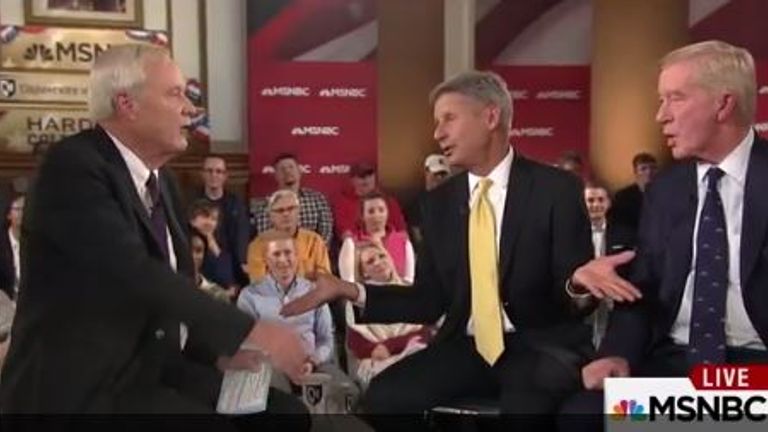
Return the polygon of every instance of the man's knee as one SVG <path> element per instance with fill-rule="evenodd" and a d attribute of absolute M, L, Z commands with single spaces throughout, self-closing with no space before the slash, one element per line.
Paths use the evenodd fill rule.
<path fill-rule="evenodd" d="M 368 389 L 363 396 L 361 404 L 364 412 L 371 414 L 419 414 L 429 407 L 425 407 L 423 401 L 419 400 L 419 392 L 410 390 L 390 380 L 386 379 L 386 375 L 382 374 L 373 379 Z"/>

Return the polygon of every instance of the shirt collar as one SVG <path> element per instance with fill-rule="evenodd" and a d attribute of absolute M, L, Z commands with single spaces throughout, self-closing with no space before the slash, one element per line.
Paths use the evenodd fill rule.
<path fill-rule="evenodd" d="M 717 166 L 724 171 L 726 175 L 737 181 L 737 183 L 743 187 L 745 183 L 749 159 L 755 136 L 754 130 L 750 128 L 747 134 L 741 141 Z M 697 178 L 699 183 L 706 182 L 705 177 L 708 169 L 715 165 L 705 162 L 699 162 L 697 165 Z"/>
<path fill-rule="evenodd" d="M 7 232 L 8 234 L 9 240 L 12 248 L 15 249 L 19 247 L 19 242 L 15 237 L 13 234 L 11 229 L 9 228 Z"/>
<path fill-rule="evenodd" d="M 507 154 L 493 169 L 486 177 L 480 177 L 468 171 L 468 177 L 470 196 L 471 196 L 480 180 L 483 178 L 487 178 L 492 180 L 492 185 L 506 189 L 509 181 L 509 177 L 511 170 L 514 154 L 513 148 L 509 145 Z"/>
<path fill-rule="evenodd" d="M 137 190 L 141 192 L 144 191 L 147 182 L 152 172 L 154 172 L 157 177 L 157 170 L 151 171 L 138 156 L 134 152 L 108 131 L 106 132 L 112 140 L 121 155 L 127 166 Z"/>

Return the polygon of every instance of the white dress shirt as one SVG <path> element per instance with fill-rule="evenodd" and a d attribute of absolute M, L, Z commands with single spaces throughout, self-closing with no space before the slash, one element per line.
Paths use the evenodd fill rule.
<path fill-rule="evenodd" d="M 152 199 L 147 190 L 146 184 L 152 172 L 134 152 L 123 144 L 114 136 L 107 132 L 119 151 L 128 168 L 135 187 L 137 192 L 149 214 L 152 206 Z M 166 240 L 170 264 L 173 269 L 177 271 L 177 259 L 171 237 L 166 225 Z M 159 173 L 154 169 L 154 173 L 159 182 Z"/>
<path fill-rule="evenodd" d="M 605 256 L 606 252 L 606 231 L 607 225 L 605 219 L 600 223 L 592 223 L 591 227 L 593 250 L 594 248 L 594 257 L 600 257 Z"/>
<path fill-rule="evenodd" d="M 19 240 L 15 237 L 10 228 L 9 228 L 7 233 L 9 240 L 11 248 L 12 253 L 15 276 L 13 289 L 14 288 L 14 293 L 18 293 L 20 277 L 20 244 Z"/>
<path fill-rule="evenodd" d="M 725 216 L 728 242 L 729 262 L 725 325 L 726 342 L 727 346 L 766 350 L 766 348 L 751 322 L 746 312 L 742 295 L 742 282 L 740 278 L 741 239 L 745 183 L 749 159 L 754 139 L 754 133 L 751 129 L 741 143 L 717 166 L 726 173 L 719 182 L 718 189 L 722 199 Z M 694 286 L 694 274 L 697 251 L 695 237 L 698 230 L 700 216 L 707 190 L 706 173 L 712 164 L 700 162 L 697 166 L 698 205 L 692 242 L 692 258 L 690 268 L 685 285 L 683 297 L 679 311 L 670 333 L 671 337 L 676 344 L 687 345 L 689 341 L 690 325 Z"/>

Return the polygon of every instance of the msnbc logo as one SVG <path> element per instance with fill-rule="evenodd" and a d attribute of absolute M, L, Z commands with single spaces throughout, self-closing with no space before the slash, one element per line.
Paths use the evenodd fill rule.
<path fill-rule="evenodd" d="M 646 420 L 645 405 L 639 404 L 634 398 L 629 400 L 621 400 L 618 404 L 613 405 L 611 417 L 616 420 L 623 420 L 629 417 L 631 421 Z"/>

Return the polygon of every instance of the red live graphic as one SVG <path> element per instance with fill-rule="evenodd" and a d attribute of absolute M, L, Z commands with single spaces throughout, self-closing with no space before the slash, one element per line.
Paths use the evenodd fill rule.
<path fill-rule="evenodd" d="M 690 371 L 689 378 L 694 386 L 698 390 L 768 390 L 768 365 L 697 365 Z"/>

